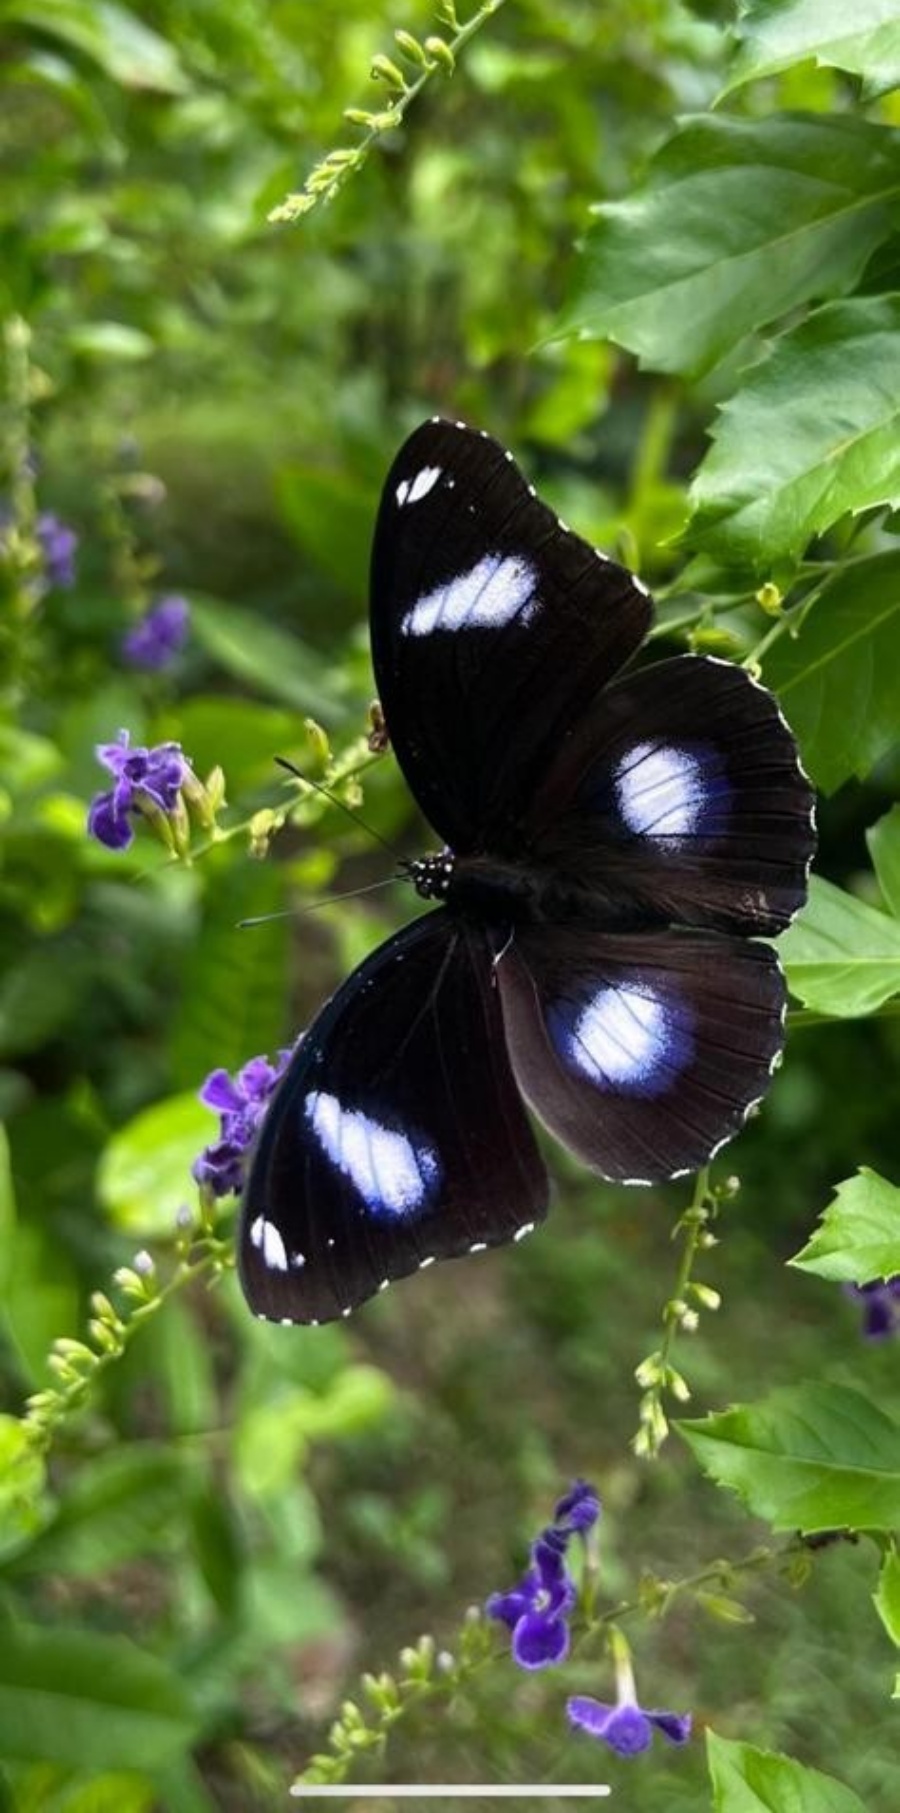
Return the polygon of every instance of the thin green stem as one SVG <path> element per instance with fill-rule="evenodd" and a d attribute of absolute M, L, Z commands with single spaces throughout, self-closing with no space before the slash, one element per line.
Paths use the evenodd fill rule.
<path fill-rule="evenodd" d="M 477 31 L 505 4 L 505 0 L 484 0 L 477 12 L 464 25 L 458 22 L 453 5 L 448 3 L 438 8 L 439 19 L 453 26 L 453 35 L 446 40 L 430 38 L 416 48 L 421 72 L 411 81 L 407 81 L 397 66 L 384 57 L 376 57 L 373 62 L 373 78 L 387 81 L 392 93 L 391 104 L 377 113 L 351 109 L 344 115 L 353 123 L 365 126 L 363 137 L 355 146 L 339 148 L 329 153 L 312 171 L 300 191 L 290 193 L 267 217 L 274 224 L 291 224 L 322 202 L 332 201 L 350 176 L 358 171 L 379 139 L 401 125 L 409 108 L 436 74 L 452 74 L 457 57 Z M 403 40 L 414 43 L 409 34 L 401 34 Z"/>

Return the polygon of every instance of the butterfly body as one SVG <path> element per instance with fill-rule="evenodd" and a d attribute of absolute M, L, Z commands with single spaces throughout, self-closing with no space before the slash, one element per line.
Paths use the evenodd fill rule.
<path fill-rule="evenodd" d="M 443 850 L 402 865 L 429 911 L 372 953 L 323 1009 L 295 1052 L 266 1117 L 245 1193 L 240 1254 L 243 1288 L 257 1313 L 281 1321 L 321 1322 L 347 1313 L 390 1281 L 434 1262 L 519 1238 L 546 1214 L 550 1187 L 525 1106 L 601 1177 L 642 1184 L 696 1169 L 738 1130 L 765 1089 L 782 1047 L 785 997 L 779 962 L 768 942 L 802 905 L 814 842 L 811 791 L 773 697 L 733 664 L 686 655 L 621 675 L 646 633 L 652 611 L 645 587 L 562 525 L 490 437 L 438 419 L 421 426 L 400 451 L 385 484 L 373 545 L 371 607 L 372 656 L 390 742 L 419 807 L 444 841 Z"/>

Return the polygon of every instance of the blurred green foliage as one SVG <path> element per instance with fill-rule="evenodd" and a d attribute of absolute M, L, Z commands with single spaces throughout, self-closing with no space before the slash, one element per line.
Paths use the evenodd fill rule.
<path fill-rule="evenodd" d="M 856 1310 L 829 1281 L 782 1268 L 863 1163 L 900 1182 L 893 1081 L 900 1056 L 896 793 L 900 710 L 896 325 L 899 18 L 862 0 L 839 43 L 811 0 L 689 6 L 667 0 L 509 0 L 466 45 L 452 81 L 439 71 L 330 204 L 284 230 L 266 218 L 332 148 L 361 138 L 341 110 L 386 105 L 367 72 L 397 26 L 425 37 L 440 24 L 427 0 L 396 7 L 165 0 L 137 11 L 109 0 L 0 2 L 0 313 L 3 336 L 0 799 L 0 1101 L 7 1130 L 0 1181 L 0 1764 L 5 1804 L 37 1813 L 132 1813 L 278 1805 L 362 1668 L 380 1669 L 423 1628 L 448 1641 L 464 1606 L 512 1580 L 556 1493 L 579 1471 L 601 1486 L 603 1592 L 631 1601 L 642 1571 L 670 1581 L 753 1549 L 776 1518 L 749 1466 L 751 1519 L 672 1442 L 654 1467 L 633 1456 L 637 1364 L 654 1344 L 676 1267 L 668 1235 L 684 1191 L 613 1191 L 553 1153 L 560 1200 L 535 1243 L 401 1286 L 338 1331 L 270 1329 L 250 1319 L 227 1267 L 227 1229 L 175 1230 L 193 1156 L 214 1128 L 195 1096 L 203 1075 L 289 1040 L 334 982 L 410 909 L 392 893 L 243 931 L 237 924 L 383 877 L 383 854 L 341 815 L 276 776 L 274 753 L 318 775 L 328 734 L 337 786 L 381 833 L 421 847 L 394 763 L 363 754 L 371 682 L 363 623 L 369 532 L 383 472 L 402 435 L 427 412 L 464 415 L 511 443 L 544 493 L 585 535 L 639 567 L 660 595 L 659 639 L 760 661 L 824 790 L 820 890 L 784 945 L 801 1011 L 764 1113 L 722 1164 L 742 1177 L 703 1272 L 726 1303 L 677 1354 L 717 1479 L 744 1474 L 769 1390 L 804 1388 L 866 1400 L 881 1443 L 897 1393 L 892 1353 L 858 1344 Z M 641 1632 L 643 1696 L 715 1725 L 714 1804 L 729 1813 L 787 1779 L 805 1813 L 846 1805 L 893 1813 L 900 1781 L 884 1732 L 896 1584 L 868 1539 L 809 1554 L 809 1580 L 761 1571 Z M 565 1737 L 558 1682 L 500 1668 L 400 1725 L 384 1772 L 409 1781 L 611 1779 L 636 1813 L 709 1804 L 703 1746 L 626 1765 Z M 135 741 L 180 740 L 200 773 L 226 768 L 225 835 L 177 866 L 146 836 L 117 856 L 85 837 L 86 802 L 104 783 L 92 750 L 127 724 Z M 120 638 L 156 595 L 178 590 L 191 599 L 191 642 L 172 671 L 141 676 L 122 663 Z M 76 587 L 43 589 L 35 522 L 50 511 L 79 532 Z M 28 1393 L 71 1393 L 38 1442 L 19 1419 Z M 159 1272 L 102 1301 L 95 1292 L 149 1244 Z M 848 1459 L 831 1421 L 818 1431 L 825 1503 Z M 573 1665 L 571 1686 L 609 1697 L 597 1648 Z M 773 1427 L 794 1466 L 803 1395 Z M 51 1343 L 87 1337 L 83 1353 L 47 1372 Z M 880 1230 L 879 1267 L 899 1251 L 895 1222 Z M 863 1262 L 843 1224 L 843 1277 Z M 759 1762 L 751 1744 L 790 1752 L 796 1763 Z"/>

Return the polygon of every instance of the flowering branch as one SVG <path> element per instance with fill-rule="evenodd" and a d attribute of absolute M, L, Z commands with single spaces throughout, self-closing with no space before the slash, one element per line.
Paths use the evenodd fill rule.
<path fill-rule="evenodd" d="M 170 1297 L 203 1277 L 213 1282 L 234 1265 L 231 1240 L 219 1237 L 201 1196 L 201 1223 L 196 1227 L 187 1211 L 184 1225 L 179 1222 L 175 1246 L 176 1266 L 165 1283 L 160 1283 L 155 1263 L 149 1252 L 138 1253 L 130 1267 L 120 1267 L 112 1278 L 126 1305 L 118 1309 L 105 1292 L 95 1290 L 90 1299 L 91 1316 L 85 1340 L 60 1337 L 52 1345 L 47 1364 L 57 1383 L 28 1397 L 21 1425 L 32 1450 L 46 1453 L 60 1427 L 84 1404 L 101 1374 L 123 1355 L 137 1333 Z"/>
<path fill-rule="evenodd" d="M 439 21 L 450 29 L 450 38 L 430 34 L 423 43 L 405 30 L 394 33 L 399 58 L 417 73 L 411 81 L 397 62 L 380 53 L 373 58 L 370 77 L 384 85 L 390 98 L 388 107 L 377 111 L 353 108 L 345 110 L 344 117 L 351 125 L 364 128 L 364 134 L 358 145 L 333 149 L 311 172 L 300 191 L 291 193 L 267 217 L 274 224 L 292 223 L 322 202 L 332 201 L 349 177 L 361 168 L 379 137 L 400 126 L 409 107 L 436 74 L 453 75 L 460 51 L 485 22 L 503 6 L 505 0 L 484 0 L 473 18 L 461 24 L 453 0 L 438 0 L 436 10 Z"/>
<path fill-rule="evenodd" d="M 689 1401 L 690 1390 L 684 1377 L 672 1363 L 671 1356 L 677 1332 L 694 1333 L 698 1325 L 700 1308 L 717 1311 L 721 1300 L 717 1291 L 691 1277 L 697 1255 L 718 1244 L 709 1227 L 721 1201 L 736 1194 L 740 1181 L 732 1176 L 713 1188 L 708 1165 L 696 1174 L 692 1202 L 673 1230 L 673 1237 L 686 1236 L 673 1294 L 662 1308 L 663 1336 L 660 1347 L 645 1358 L 636 1370 L 635 1377 L 642 1390 L 639 1411 L 639 1427 L 631 1446 L 641 1458 L 656 1458 L 670 1430 L 662 1399 L 667 1392 L 681 1403 Z"/>

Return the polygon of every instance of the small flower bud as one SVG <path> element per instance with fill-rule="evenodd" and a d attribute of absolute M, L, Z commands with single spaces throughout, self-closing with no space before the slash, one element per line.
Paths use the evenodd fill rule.
<path fill-rule="evenodd" d="M 373 59 L 370 72 L 372 79 L 384 81 L 388 87 L 401 94 L 406 92 L 408 84 L 400 69 L 388 58 L 379 52 Z"/>
<path fill-rule="evenodd" d="M 757 603 L 766 614 L 775 617 L 782 615 L 783 595 L 778 586 L 772 582 L 765 582 L 755 594 Z"/>
<path fill-rule="evenodd" d="M 420 68 L 426 66 L 427 58 L 423 47 L 412 34 L 404 30 L 396 30 L 394 34 L 395 41 L 401 53 L 413 64 Z"/>
<path fill-rule="evenodd" d="M 687 1288 L 701 1307 L 713 1312 L 720 1308 L 722 1299 L 718 1291 L 697 1281 L 692 1281 Z"/>
<path fill-rule="evenodd" d="M 429 36 L 425 41 L 424 49 L 433 62 L 439 65 L 449 74 L 453 74 L 456 66 L 454 55 L 448 44 L 441 38 L 437 36 Z"/>
<path fill-rule="evenodd" d="M 150 1278 L 155 1275 L 156 1267 L 153 1257 L 147 1250 L 142 1249 L 134 1255 L 133 1268 L 141 1278 Z"/>
<path fill-rule="evenodd" d="M 311 749 L 321 767 L 325 767 L 330 759 L 331 751 L 329 739 L 326 731 L 318 722 L 311 717 L 307 717 L 304 722 L 304 726 Z"/>

